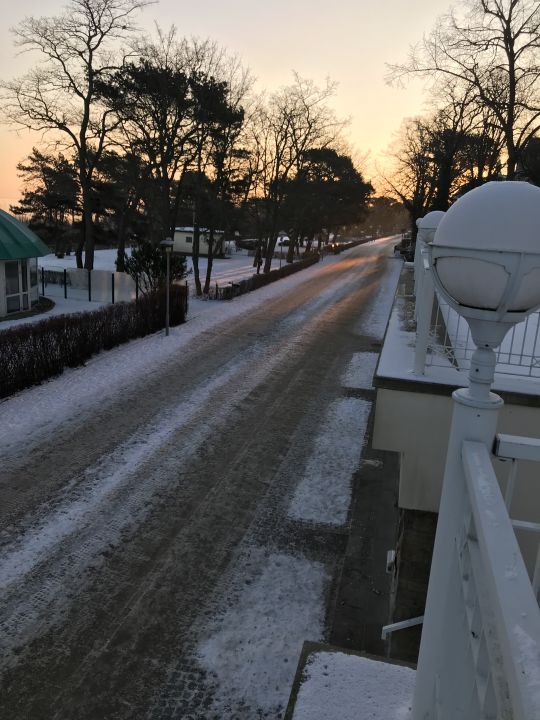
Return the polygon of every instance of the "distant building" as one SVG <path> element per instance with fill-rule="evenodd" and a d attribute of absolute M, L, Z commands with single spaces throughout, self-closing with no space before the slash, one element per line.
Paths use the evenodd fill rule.
<path fill-rule="evenodd" d="M 194 227 L 175 227 L 173 252 L 185 255 L 193 255 L 193 249 Z M 224 230 L 214 230 L 213 241 L 213 256 L 221 256 L 224 254 Z M 209 248 L 208 242 L 210 231 L 205 228 L 199 228 L 199 254 L 207 257 Z"/>
<path fill-rule="evenodd" d="M 49 254 L 49 249 L 38 236 L 23 224 L 7 213 L 0 209 L 0 317 L 28 310 L 39 300 L 37 258 Z"/>

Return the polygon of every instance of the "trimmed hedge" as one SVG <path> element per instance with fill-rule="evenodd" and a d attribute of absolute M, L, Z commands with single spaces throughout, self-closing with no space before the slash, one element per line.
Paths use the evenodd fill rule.
<path fill-rule="evenodd" d="M 77 367 L 100 351 L 111 349 L 132 339 L 142 337 L 162 329 L 165 324 L 165 291 L 140 298 L 137 303 L 118 303 L 93 311 L 68 315 L 60 315 L 32 324 L 23 325 L 0 332 L 0 398 L 6 397 L 18 391 L 62 373 L 65 367 Z M 172 286 L 170 298 L 170 326 L 185 322 L 188 303 L 188 286 Z"/>
<path fill-rule="evenodd" d="M 211 295 L 216 299 L 228 300 L 235 297 L 260 288 L 280 279 L 288 276 L 304 269 L 319 262 L 319 255 L 316 251 L 303 256 L 302 260 L 289 264 L 283 266 L 266 273 L 255 274 L 250 277 L 233 284 L 229 287 L 220 287 Z"/>

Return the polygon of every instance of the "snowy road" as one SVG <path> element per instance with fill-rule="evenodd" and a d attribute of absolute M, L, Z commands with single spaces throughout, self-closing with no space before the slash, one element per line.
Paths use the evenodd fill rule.
<path fill-rule="evenodd" d="M 325 639 L 327 612 L 343 553 L 351 475 L 359 464 L 370 401 L 361 388 L 369 389 L 376 355 L 371 351 L 381 339 L 400 263 L 391 258 L 392 241 L 382 240 L 352 250 L 230 304 L 209 303 L 193 322 L 174 330 L 170 338 L 147 338 L 96 358 L 84 367 L 0 404 L 2 465 L 0 472 L 0 717 L 12 720 L 167 718 L 279 718 L 287 700 L 302 641 Z"/>

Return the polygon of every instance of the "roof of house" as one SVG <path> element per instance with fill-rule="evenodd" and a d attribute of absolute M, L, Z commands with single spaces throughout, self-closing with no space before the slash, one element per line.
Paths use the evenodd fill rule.
<path fill-rule="evenodd" d="M 5 211 L 0 210 L 0 260 L 14 260 L 37 257 L 43 256 L 49 254 L 50 250 L 40 238 L 27 227 Z"/>
<path fill-rule="evenodd" d="M 175 227 L 175 232 L 180 232 L 193 233 L 195 228 L 186 226 L 184 227 Z M 199 232 L 204 234 L 210 232 L 208 228 L 200 227 Z M 214 235 L 220 234 L 224 234 L 224 231 L 219 229 L 214 229 Z"/>

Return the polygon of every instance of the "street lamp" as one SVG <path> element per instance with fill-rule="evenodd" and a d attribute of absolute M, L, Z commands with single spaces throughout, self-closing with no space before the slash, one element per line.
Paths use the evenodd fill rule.
<path fill-rule="evenodd" d="M 282 260 L 283 245 L 282 245 L 284 237 L 288 236 L 287 235 L 286 231 L 282 230 L 280 230 L 278 234 L 278 242 L 280 250 L 279 255 L 279 267 L 281 270 Z"/>
<path fill-rule="evenodd" d="M 166 257 L 166 312 L 165 335 L 169 337 L 170 305 L 170 258 L 174 242 L 170 237 L 166 238 L 160 242 L 161 248 L 165 251 Z"/>
<path fill-rule="evenodd" d="M 495 348 L 499 346 L 510 328 L 540 306 L 540 189 L 524 182 L 490 182 L 466 194 L 449 209 L 438 225 L 433 243 L 427 246 L 436 287 L 448 304 L 468 322 L 476 349 L 473 354 L 469 372 L 469 387 L 456 390 L 453 394 L 453 411 L 421 642 L 412 717 L 432 717 L 429 710 L 440 669 L 438 662 L 444 642 L 442 632 L 445 623 L 453 622 L 451 615 L 457 611 L 446 599 L 451 596 L 450 575 L 456 546 L 463 526 L 463 496 L 465 483 L 461 454 L 464 440 L 471 440 L 482 443 L 491 451 L 496 431 L 498 415 L 504 401 L 490 390 L 496 366 Z"/>

